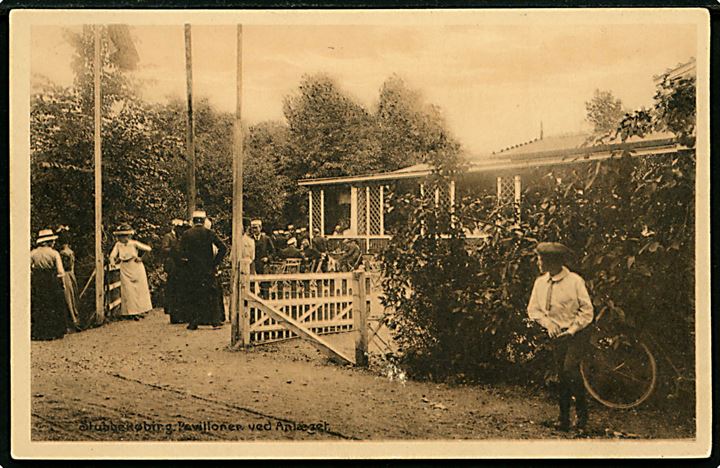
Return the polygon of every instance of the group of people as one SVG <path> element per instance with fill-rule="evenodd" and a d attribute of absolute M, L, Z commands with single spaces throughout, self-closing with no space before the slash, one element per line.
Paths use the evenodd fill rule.
<path fill-rule="evenodd" d="M 274 230 L 270 236 L 263 232 L 262 220 L 257 219 L 250 221 L 249 230 L 245 230 L 246 234 L 245 249 L 252 259 L 250 272 L 256 274 L 278 273 L 272 267 L 288 260 L 297 260 L 299 264 L 299 272 L 351 271 L 357 268 L 361 260 L 361 249 L 354 239 L 344 239 L 339 250 L 331 250 L 327 238 L 323 236 L 319 229 L 314 229 L 312 237 L 306 228 L 295 228 L 293 224 L 288 225 L 286 230 Z"/>
<path fill-rule="evenodd" d="M 48 229 L 43 229 L 39 231 L 36 241 L 36 247 L 30 252 L 31 268 L 31 336 L 33 340 L 49 340 L 61 338 L 69 331 L 75 331 L 80 329 L 78 288 L 75 273 L 75 255 L 70 246 L 68 235 L 69 229 L 65 226 L 61 226 L 55 231 Z M 60 238 L 60 250 L 55 250 L 55 243 Z"/>
<path fill-rule="evenodd" d="M 228 248 L 213 230 L 205 211 L 194 211 L 191 223 L 178 219 L 173 220 L 171 230 L 163 236 L 161 251 L 164 269 L 167 279 L 164 290 L 164 307 L 172 323 L 187 323 L 189 329 L 197 329 L 200 324 L 221 327 L 225 320 L 223 292 L 217 268 L 227 254 Z M 32 339 L 53 339 L 63 337 L 67 330 L 80 330 L 78 287 L 74 271 L 75 257 L 67 237 L 68 227 L 62 226 L 55 231 L 48 229 L 41 230 L 36 241 L 37 246 L 31 252 L 32 290 Z M 357 267 L 361 259 L 361 251 L 355 240 L 344 240 L 340 250 L 331 252 L 327 239 L 316 229 L 311 237 L 306 229 L 288 225 L 287 230 L 274 231 L 272 236 L 264 233 L 261 219 L 255 219 L 245 225 L 241 255 L 247 266 L 246 273 L 257 274 L 278 273 L 273 267 L 287 260 L 296 260 L 300 272 L 339 271 L 351 271 Z M 110 265 L 119 269 L 122 302 L 119 311 L 113 318 L 141 320 L 153 307 L 143 255 L 152 250 L 151 246 L 132 238 L 136 231 L 128 224 L 122 224 L 113 233 L 116 240 L 108 258 Z M 55 241 L 62 236 L 60 251 L 55 249 Z"/>
<path fill-rule="evenodd" d="M 172 220 L 172 230 L 163 237 L 162 244 L 163 263 L 167 278 L 164 294 L 165 313 L 169 315 L 171 323 L 188 323 L 187 329 L 194 330 L 200 325 L 210 325 L 216 328 L 222 327 L 225 320 L 225 311 L 222 287 L 218 273 L 218 267 L 227 253 L 227 246 L 212 229 L 205 211 L 193 211 L 191 224 L 179 219 Z"/>

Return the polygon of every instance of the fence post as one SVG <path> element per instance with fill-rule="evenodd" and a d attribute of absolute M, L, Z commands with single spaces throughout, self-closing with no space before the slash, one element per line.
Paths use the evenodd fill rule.
<path fill-rule="evenodd" d="M 250 309 L 249 304 L 246 299 L 247 295 L 250 290 L 250 260 L 245 258 L 241 258 L 240 279 L 240 344 L 243 346 L 250 346 L 250 316 L 249 318 Z"/>
<path fill-rule="evenodd" d="M 356 332 L 355 351 L 355 361 L 357 366 L 367 367 L 368 363 L 368 350 L 367 309 L 366 276 L 364 271 L 357 271 L 353 273 L 353 316 L 354 328 Z"/>

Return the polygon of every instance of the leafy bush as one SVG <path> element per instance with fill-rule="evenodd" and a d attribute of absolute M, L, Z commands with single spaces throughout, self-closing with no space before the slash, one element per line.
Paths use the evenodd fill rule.
<path fill-rule="evenodd" d="M 695 151 L 687 149 L 663 155 L 637 157 L 624 150 L 603 161 L 585 161 L 549 169 L 541 167 L 525 177 L 532 184 L 524 191 L 520 218 L 512 208 L 498 206 L 494 195 L 481 192 L 457 201 L 454 211 L 439 209 L 434 202 L 434 187 L 442 187 L 463 171 L 457 158 L 444 158 L 426 182 L 425 196 L 410 192 L 394 198 L 397 231 L 383 256 L 385 305 L 395 310 L 388 322 L 400 346 L 400 361 L 415 378 L 495 380 L 512 376 L 523 379 L 536 375 L 532 366 L 520 366 L 524 356 L 533 352 L 537 331 L 526 322 L 526 306 L 537 271 L 534 251 L 537 241 L 560 241 L 576 253 L 569 266 L 585 279 L 597 313 L 603 309 L 650 335 L 672 356 L 677 366 L 691 373 L 694 366 L 694 213 Z M 676 127 L 678 122 L 695 123 L 681 113 L 694 113 L 694 106 L 676 95 L 688 96 L 687 81 L 677 81 L 677 94 L 661 86 L 655 111 L 647 113 L 652 128 L 663 129 L 661 120 L 670 115 L 679 142 L 689 142 L 692 129 Z M 478 242 L 464 236 L 463 226 L 473 226 L 482 223 L 486 237 Z M 679 109 L 665 104 L 667 98 L 686 107 Z M 627 130 L 622 139 L 638 133 Z M 628 130 L 626 120 L 620 126 Z"/>

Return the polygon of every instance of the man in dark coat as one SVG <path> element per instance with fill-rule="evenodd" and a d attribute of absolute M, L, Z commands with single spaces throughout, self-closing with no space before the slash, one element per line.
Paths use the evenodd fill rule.
<path fill-rule="evenodd" d="M 309 239 L 303 239 L 301 243 L 301 250 L 303 257 L 303 272 L 316 272 L 320 263 L 322 256 L 318 250 L 311 246 Z"/>
<path fill-rule="evenodd" d="M 342 271 L 353 271 L 358 267 L 360 259 L 362 253 L 360 249 L 355 240 L 349 239 L 345 239 L 343 242 L 343 254 L 340 260 L 340 263 Z"/>
<path fill-rule="evenodd" d="M 327 238 L 323 236 L 319 228 L 313 228 L 313 235 L 310 241 L 311 247 L 315 250 L 320 254 L 320 259 L 318 260 L 319 266 L 319 270 L 317 264 L 315 268 L 318 271 L 327 272 L 328 262 L 328 242 Z"/>
<path fill-rule="evenodd" d="M 173 219 L 171 223 L 171 230 L 162 237 L 161 251 L 163 260 L 163 267 L 166 274 L 166 282 L 164 290 L 164 312 L 170 315 L 170 319 L 171 323 L 178 323 L 173 319 L 176 315 L 175 310 L 177 299 L 175 257 L 172 252 L 178 248 L 179 240 L 178 229 L 182 226 L 183 221 L 179 219 Z"/>
<path fill-rule="evenodd" d="M 251 236 L 255 243 L 255 272 L 258 274 L 262 274 L 266 273 L 267 267 L 275 253 L 275 247 L 271 238 L 262 231 L 262 223 L 260 219 L 251 220 Z"/>
<path fill-rule="evenodd" d="M 297 241 L 295 237 L 291 237 L 291 238 L 287 240 L 287 247 L 281 250 L 280 255 L 283 259 L 302 259 L 303 257 L 302 253 L 297 247 Z"/>
<path fill-rule="evenodd" d="M 323 236 L 318 228 L 313 228 L 313 236 L 311 240 L 311 246 L 315 249 L 322 254 L 323 253 L 327 253 L 328 249 L 328 245 L 327 238 Z"/>
<path fill-rule="evenodd" d="M 192 227 L 190 223 L 182 220 L 182 224 L 176 227 L 175 230 L 177 237 L 177 241 L 171 250 L 170 255 L 172 259 L 173 269 L 172 277 L 173 279 L 173 284 L 172 288 L 175 294 L 174 301 L 170 315 L 170 323 L 188 323 L 190 319 L 190 308 L 188 304 L 187 284 L 191 283 L 190 278 L 189 269 L 186 259 L 183 258 L 180 248 L 180 241 L 184 233 Z"/>
<path fill-rule="evenodd" d="M 224 310 L 222 308 L 223 317 L 219 317 L 218 308 L 221 304 L 217 304 L 218 298 L 222 299 L 222 293 L 218 289 L 220 285 L 215 275 L 217 267 L 227 253 L 227 245 L 210 229 L 204 227 L 206 216 L 204 211 L 195 211 L 193 215 L 193 227 L 183 234 L 180 240 L 180 247 L 181 257 L 186 260 L 187 270 L 186 298 L 189 309 L 190 321 L 187 329 L 196 330 L 199 324 L 211 324 L 215 326 L 221 326 L 224 320 Z M 217 254 L 213 254 L 213 245 L 217 250 Z"/>

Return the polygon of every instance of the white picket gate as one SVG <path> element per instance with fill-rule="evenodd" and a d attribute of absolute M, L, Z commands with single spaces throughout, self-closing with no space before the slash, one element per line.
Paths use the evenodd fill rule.
<path fill-rule="evenodd" d="M 296 273 L 298 274 L 249 275 L 249 292 L 261 298 L 266 302 L 298 322 L 305 328 L 319 335 L 353 330 L 353 313 L 354 301 L 353 292 L 357 287 L 352 273 Z M 249 308 L 250 343 L 263 343 L 291 338 L 297 335 L 267 315 L 262 309 L 251 304 Z"/>

